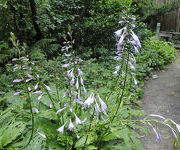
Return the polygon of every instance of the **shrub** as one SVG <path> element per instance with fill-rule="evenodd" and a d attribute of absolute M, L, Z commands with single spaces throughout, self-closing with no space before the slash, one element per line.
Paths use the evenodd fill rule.
<path fill-rule="evenodd" d="M 136 69 L 136 77 L 140 80 L 147 79 L 150 74 L 151 76 L 152 70 L 157 70 L 164 69 L 166 65 L 170 63 L 175 59 L 175 55 L 176 51 L 173 44 L 169 42 L 160 41 L 158 40 L 154 37 L 153 37 L 149 39 L 145 41 L 144 40 L 143 47 L 141 54 L 136 57 L 137 64 Z"/>

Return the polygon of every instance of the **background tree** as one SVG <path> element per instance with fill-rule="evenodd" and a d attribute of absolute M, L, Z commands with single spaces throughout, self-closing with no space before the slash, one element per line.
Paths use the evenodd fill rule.
<path fill-rule="evenodd" d="M 175 10 L 180 7 L 180 0 L 172 0 L 168 2 L 159 3 L 157 0 L 134 0 L 132 4 L 137 6 L 137 10 L 136 13 L 141 16 L 139 17 L 141 18 L 140 21 L 143 21 L 149 24 L 151 28 L 153 28 L 155 27 L 157 22 L 159 18 L 160 17 L 165 15 Z"/>

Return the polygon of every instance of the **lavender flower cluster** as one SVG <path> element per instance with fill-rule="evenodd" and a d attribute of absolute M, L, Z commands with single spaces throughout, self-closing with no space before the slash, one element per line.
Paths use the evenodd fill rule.
<path fill-rule="evenodd" d="M 34 65 L 34 63 L 30 63 L 29 60 L 28 56 L 24 57 L 16 58 L 14 58 L 11 60 L 15 63 L 14 66 L 14 72 L 20 70 L 22 70 L 23 71 L 25 76 L 23 77 L 22 75 L 21 78 L 13 80 L 13 83 L 17 83 L 24 82 L 28 83 L 32 80 L 33 76 L 29 73 L 26 72 L 31 72 L 32 68 L 31 65 Z M 17 91 L 19 92 L 15 92 L 14 95 L 18 95 L 24 91 Z M 31 91 L 31 87 L 29 85 L 28 90 L 29 91 Z"/>
<path fill-rule="evenodd" d="M 180 134 L 180 125 L 176 123 L 176 122 L 171 119 L 167 119 L 164 117 L 160 115 L 155 114 L 151 114 L 148 116 L 158 118 L 160 119 L 160 123 L 161 123 L 166 126 L 170 128 L 176 140 L 179 141 L 178 135 Z M 152 128 L 156 136 L 156 141 L 157 143 L 161 142 L 162 138 L 158 128 L 156 128 L 151 124 L 149 122 L 149 124 Z M 172 126 L 173 124 L 176 128 L 175 130 Z M 176 131 L 177 129 L 178 133 Z"/>
<path fill-rule="evenodd" d="M 68 87 L 67 91 L 64 92 L 63 97 L 69 99 L 69 101 L 65 107 L 59 109 L 56 113 L 57 114 L 61 113 L 65 109 L 69 110 L 69 111 L 71 115 L 68 121 L 67 121 L 57 130 L 61 133 L 64 133 L 64 129 L 66 124 L 68 123 L 68 130 L 72 131 L 75 130 L 75 127 L 72 120 L 75 118 L 75 124 L 78 125 L 83 123 L 88 119 L 86 116 L 84 120 L 80 120 L 76 113 L 77 105 L 79 106 L 79 109 L 86 111 L 86 108 L 89 108 L 89 110 L 94 108 L 96 112 L 96 117 L 94 118 L 98 119 L 98 114 L 102 111 L 103 114 L 107 115 L 106 110 L 107 110 L 107 106 L 100 97 L 101 96 L 97 95 L 99 101 L 101 105 L 101 111 L 95 97 L 95 94 L 93 93 L 86 99 L 88 100 L 83 101 L 85 96 L 87 93 L 87 91 L 84 84 L 83 75 L 83 71 L 82 71 L 79 66 L 84 61 L 76 56 L 75 57 L 75 53 L 73 50 L 72 46 L 72 42 L 67 41 L 63 43 L 66 45 L 62 47 L 62 51 L 64 52 L 64 56 L 62 68 L 64 69 L 64 76 L 67 82 Z M 104 119 L 103 115 L 101 113 L 101 117 Z M 71 32 L 69 32 L 70 37 L 71 36 Z M 77 134 L 77 138 L 79 137 Z"/>
<path fill-rule="evenodd" d="M 117 56 L 114 57 L 115 60 L 120 61 L 121 61 L 125 54 L 125 52 L 127 52 L 126 54 L 130 56 L 126 56 L 129 57 L 131 57 L 124 63 L 128 64 L 131 70 L 131 73 L 134 79 L 134 83 L 137 84 L 137 82 L 135 78 L 135 72 L 134 74 L 135 69 L 136 61 L 134 54 L 129 51 L 131 50 L 128 50 L 132 47 L 130 46 L 131 44 L 134 49 L 134 52 L 137 53 L 139 53 L 139 49 L 141 48 L 141 44 L 137 35 L 133 32 L 132 28 L 135 28 L 135 25 L 130 22 L 137 20 L 136 19 L 136 18 L 132 16 L 127 15 L 126 17 L 122 17 L 122 19 L 123 20 L 119 21 L 119 24 L 126 26 L 115 32 L 115 34 L 118 40 L 117 45 L 117 53 L 116 51 Z M 120 65 L 116 66 L 114 74 L 117 77 L 120 70 Z M 122 71 L 121 76 L 124 76 L 125 73 L 123 72 Z M 124 15 L 125 15 L 126 11 L 123 11 Z"/>
<path fill-rule="evenodd" d="M 38 101 L 40 101 L 44 93 L 41 89 L 40 86 L 39 75 L 37 74 L 33 74 L 32 68 L 35 64 L 34 62 L 30 62 L 29 58 L 27 55 L 26 57 L 14 58 L 11 60 L 15 63 L 14 67 L 14 71 L 21 71 L 21 77 L 22 78 L 13 80 L 13 83 L 25 83 L 25 85 L 26 85 L 24 89 L 28 90 L 26 91 L 22 90 L 14 93 L 14 95 L 24 94 L 22 93 L 26 92 L 26 93 L 28 92 L 31 96 L 34 92 L 34 94 L 38 95 Z M 45 84 L 42 85 L 49 91 L 51 90 L 49 86 Z M 39 111 L 35 106 L 34 110 L 37 114 Z M 32 84 L 37 83 L 34 85 Z"/>
<path fill-rule="evenodd" d="M 126 15 L 126 11 L 124 11 L 123 14 L 127 17 L 122 17 L 122 19 L 123 20 L 119 21 L 119 24 L 126 26 L 121 29 L 115 32 L 115 34 L 118 40 L 117 43 L 117 56 L 114 57 L 114 59 L 121 62 L 125 56 L 125 64 L 128 65 L 131 71 L 130 72 L 134 80 L 134 84 L 137 85 L 137 82 L 135 78 L 135 74 L 136 60 L 134 54 L 138 54 L 141 47 L 141 44 L 139 39 L 137 35 L 133 32 L 132 28 L 135 28 L 135 26 L 132 22 L 136 20 L 136 18 L 132 16 Z M 159 122 L 156 119 L 155 122 L 158 123 L 156 122 L 160 123 L 170 128 L 177 142 L 179 140 L 178 137 L 178 135 L 175 129 L 170 124 L 176 125 L 175 126 L 176 128 L 179 133 L 180 133 L 180 125 L 175 122 L 172 120 L 171 119 L 169 120 L 162 116 L 161 115 L 151 114 L 148 116 L 153 117 L 159 118 L 162 120 Z M 147 121 L 147 122 L 152 128 L 152 129 L 156 136 L 156 141 L 157 143 L 161 141 L 161 136 L 158 127 L 156 128 L 149 122 L 153 122 L 153 120 Z M 121 73 L 120 70 L 121 66 L 119 64 L 115 69 L 114 75 L 117 76 L 119 75 L 123 77 L 125 76 L 125 73 L 122 71 Z M 134 51 L 132 53 L 130 50 L 133 46 Z M 171 122 L 169 124 L 168 120 L 169 121 Z M 127 71 L 126 74 L 128 73 Z"/>
<path fill-rule="evenodd" d="M 75 125 L 79 125 L 83 123 L 88 120 L 88 116 L 81 120 L 80 118 L 83 112 L 78 110 L 80 109 L 86 111 L 88 111 L 90 116 L 94 115 L 94 112 L 92 115 L 92 111 L 96 112 L 95 118 L 98 119 L 99 114 L 101 114 L 101 118 L 104 120 L 103 114 L 107 116 L 107 106 L 98 94 L 93 93 L 85 100 L 85 96 L 87 93 L 84 83 L 83 77 L 83 73 L 79 66 L 83 61 L 83 60 L 75 56 L 75 53 L 72 48 L 72 42 L 67 41 L 63 43 L 66 45 L 62 47 L 62 52 L 64 52 L 64 56 L 63 63 L 62 67 L 64 71 L 64 77 L 67 82 L 67 89 L 61 98 L 65 100 L 64 105 L 62 105 L 63 101 L 58 102 L 60 105 L 57 106 L 56 102 L 54 100 L 51 96 L 51 90 L 49 86 L 45 84 L 39 79 L 39 75 L 34 73 L 31 66 L 36 64 L 30 61 L 28 57 L 13 58 L 15 59 L 11 60 L 16 63 L 14 66 L 14 71 L 21 70 L 20 78 L 13 81 L 16 84 L 21 82 L 24 87 L 25 91 L 19 91 L 14 93 L 14 95 L 27 94 L 30 98 L 34 94 L 38 95 L 37 100 L 40 101 L 43 95 L 47 94 L 51 100 L 52 104 L 51 103 L 50 109 L 53 106 L 57 116 L 63 116 L 63 112 L 65 111 L 71 116 L 66 116 L 66 120 L 62 122 L 60 121 L 61 126 L 57 130 L 58 132 L 63 134 L 67 123 L 68 125 L 67 130 L 76 132 L 77 138 L 79 138 L 76 126 Z M 37 131 L 40 136 L 47 139 L 47 136 L 41 132 Z M 40 110 L 35 106 L 33 106 L 35 113 L 39 113 Z M 69 37 L 72 34 L 69 32 Z M 99 103 L 102 107 L 100 109 Z M 94 118 L 93 116 L 89 118 Z"/>

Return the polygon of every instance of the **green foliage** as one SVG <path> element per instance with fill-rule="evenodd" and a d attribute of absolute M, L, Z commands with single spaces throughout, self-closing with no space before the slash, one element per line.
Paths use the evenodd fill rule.
<path fill-rule="evenodd" d="M 136 70 L 136 75 L 139 80 L 141 80 L 145 78 L 148 79 L 147 77 L 151 75 L 153 69 L 154 70 L 164 69 L 166 65 L 172 62 L 175 58 L 175 54 L 176 50 L 174 49 L 174 45 L 171 43 L 157 40 L 155 37 L 153 37 L 143 43 L 144 46 L 142 51 L 141 54 L 136 57 L 137 65 Z"/>
<path fill-rule="evenodd" d="M 0 110 L 0 132 L 2 133 L 0 137 L 0 148 L 2 149 L 6 147 L 7 148 L 13 148 L 18 149 L 24 145 L 28 140 L 30 135 L 29 120 L 30 116 L 27 108 L 25 108 L 26 102 L 26 98 L 22 96 L 23 97 L 14 97 L 12 92 L 4 96 L 4 98 L 0 98 L 1 106 L 5 106 Z M 57 120 L 57 115 L 55 119 L 52 117 L 52 111 L 46 109 L 49 107 L 44 107 L 45 109 L 43 114 L 43 112 L 37 115 L 35 119 L 35 130 L 39 130 L 37 131 L 47 135 L 50 141 L 47 142 L 49 142 L 55 138 L 54 135 L 56 132 L 57 126 L 55 126 L 51 123 L 51 119 Z M 33 139 L 30 144 L 26 149 L 26 150 L 37 149 L 44 149 L 46 144 L 44 139 L 36 132 L 33 137 Z"/>
<path fill-rule="evenodd" d="M 121 149 L 128 150 L 132 149 L 136 149 L 143 150 L 143 147 L 139 140 L 137 139 L 138 135 L 133 131 L 132 130 L 125 127 L 123 127 L 123 125 L 117 125 L 113 127 L 110 127 L 110 133 L 106 136 L 105 136 L 103 140 L 104 140 L 103 146 L 104 145 L 102 148 L 103 150 L 107 150 L 112 148 L 116 150 Z M 117 139 L 119 140 L 114 140 Z"/>
<path fill-rule="evenodd" d="M 90 11 L 85 14 L 84 14 L 83 18 L 80 18 L 83 23 L 83 25 L 81 22 L 77 22 L 75 27 L 73 27 L 73 31 L 75 31 L 75 35 L 73 36 L 77 37 L 77 41 L 80 41 L 81 45 L 85 46 L 85 47 L 89 46 L 95 48 L 101 45 L 108 49 L 114 47 L 115 42 L 114 44 L 115 39 L 108 35 L 113 34 L 115 26 L 117 26 L 117 22 L 121 19 L 121 11 L 130 5 L 131 1 L 128 0 L 124 1 L 115 1 L 109 0 L 107 1 L 92 1 L 91 4 Z M 78 29 L 77 31 L 75 30 Z M 102 38 L 105 37 L 107 38 Z M 95 52 L 94 55 L 96 54 Z"/>
<path fill-rule="evenodd" d="M 178 150 L 180 142 L 180 136 L 178 136 L 178 141 L 177 139 L 175 140 L 173 145 L 175 150 Z"/>
<path fill-rule="evenodd" d="M 33 139 L 30 145 L 26 148 L 24 149 L 27 150 L 34 150 L 32 149 L 39 150 L 45 150 L 45 140 L 41 138 L 37 133 L 33 138 Z"/>
<path fill-rule="evenodd" d="M 134 81 L 134 77 L 130 74 L 126 75 L 127 80 L 126 85 L 123 90 L 123 96 L 120 103 L 119 98 L 122 91 L 121 85 L 116 84 L 119 83 L 113 74 L 116 63 L 113 58 L 115 52 L 113 48 L 115 44 L 113 34 L 122 15 L 122 10 L 130 7 L 132 0 L 102 0 L 98 1 L 80 0 L 37 0 L 35 5 L 37 9 L 36 22 L 42 33 L 42 37 L 37 40 L 36 38 L 37 31 L 33 23 L 33 13 L 29 6 L 29 1 L 23 0 L 11 0 L 7 1 L 3 1 L 2 13 L 0 16 L 3 20 L 0 24 L 0 31 L 2 31 L 0 49 L 2 63 L 6 63 L 17 53 L 19 60 L 16 62 L 20 70 L 15 70 L 12 65 L 8 64 L 0 78 L 0 88 L 2 97 L 0 97 L 0 137 L 0 149 L 16 150 L 17 149 L 31 150 L 60 149 L 94 150 L 98 149 L 107 150 L 112 148 L 116 149 L 139 150 L 143 149 L 138 133 L 144 133 L 146 130 L 137 123 L 137 120 L 132 120 L 132 118 L 143 117 L 144 111 L 134 109 L 134 106 L 141 107 L 141 103 L 138 99 L 143 97 L 143 92 Z M 85 108 L 81 109 L 80 105 L 70 101 L 71 104 L 82 121 L 87 116 L 87 121 L 77 126 L 75 123 L 75 116 L 70 110 L 69 102 L 68 98 L 62 98 L 64 91 L 68 91 L 66 82 L 68 78 L 64 78 L 64 68 L 61 67 L 64 59 L 60 48 L 63 42 L 64 33 L 66 32 L 70 24 L 73 33 L 68 32 L 69 36 L 67 40 L 73 36 L 76 42 L 72 42 L 73 53 L 86 60 L 80 64 L 84 73 L 85 86 L 88 88 L 88 94 L 81 97 L 84 101 L 92 91 L 103 96 L 100 96 L 108 106 L 108 116 L 104 116 L 105 121 L 99 118 L 93 119 L 89 109 Z M 175 57 L 175 51 L 170 43 L 165 43 L 152 38 L 148 39 L 152 34 L 143 23 L 136 23 L 136 30 L 143 40 L 146 40 L 144 44 L 144 49 L 137 57 L 137 68 L 136 75 L 139 83 L 143 82 L 151 73 L 152 69 L 163 69 L 165 64 L 170 63 Z M 75 125 L 75 132 L 67 131 L 59 134 L 57 129 L 65 123 L 65 128 L 68 128 L 69 117 Z M 13 43 L 14 49 L 11 49 L 7 41 L 10 31 L 14 32 L 20 40 L 17 41 L 15 35 L 11 32 L 11 39 Z M 38 97 L 35 93 L 36 90 L 34 86 L 38 83 L 38 87 L 43 93 L 42 99 L 37 101 Z M 117 115 L 117 120 L 110 122 L 116 110 L 116 103 L 120 104 Z M 68 110 L 56 115 L 57 110 L 65 107 L 66 104 Z M 18 83 L 12 84 L 12 80 L 20 78 L 24 81 Z M 50 95 L 49 91 L 45 88 L 44 84 L 49 85 L 53 94 Z M 21 61 L 29 54 L 31 62 Z M 22 90 L 23 92 L 18 96 L 14 96 L 13 93 Z M 19 46 L 25 41 L 28 46 Z M 125 80 L 123 76 L 118 80 L 121 81 Z M 137 8 L 133 8 L 130 13 L 134 12 Z M 21 68 L 25 67 L 32 68 L 28 70 Z M 29 78 L 33 78 L 28 82 L 25 80 Z M 42 137 L 41 134 L 45 134 L 46 138 Z M 13 17 L 14 22 L 10 23 Z M 33 77 L 29 77 L 30 73 Z M 49 107 L 53 104 L 53 108 Z M 31 65 L 35 62 L 36 65 Z"/>
<path fill-rule="evenodd" d="M 14 140 L 24 131 L 26 124 L 26 123 L 18 121 L 14 122 L 12 121 L 9 125 L 8 123 L 8 127 L 6 124 L 6 128 L 3 130 L 1 130 L 1 134 L 2 134 L 0 138 L 0 144 L 1 142 L 0 147 L 1 149 L 6 146 Z"/>
<path fill-rule="evenodd" d="M 46 55 L 46 58 L 49 58 L 55 55 L 56 53 L 56 55 L 60 52 L 58 51 L 60 46 L 61 45 L 57 44 L 56 39 L 42 39 L 38 41 L 31 46 L 29 51 L 31 52 L 29 53 L 33 61 L 34 60 L 41 60 L 45 58 Z"/>
<path fill-rule="evenodd" d="M 29 6 L 29 2 L 25 0 L 8 0 L 6 4 L 7 7 L 5 8 L 0 6 L 1 12 L 0 17 L 2 21 L 0 24 L 0 30 L 2 33 L 0 37 L 0 40 L 5 40 L 7 43 L 7 41 L 9 37 L 9 33 L 12 32 L 16 34 L 18 38 L 21 42 L 25 42 L 29 44 L 31 43 L 31 40 L 34 41 L 33 39 L 34 37 L 33 26 L 31 22 L 31 18 Z M 4 17 L 5 16 L 7 17 Z"/>
<path fill-rule="evenodd" d="M 171 63 L 175 58 L 175 51 L 174 46 L 173 44 L 169 42 L 165 42 L 156 40 L 156 38 L 151 38 L 149 41 L 145 42 L 145 49 L 149 49 L 153 51 L 153 50 L 156 51 L 157 51 L 157 53 L 159 56 L 159 60 L 161 63 L 161 60 L 164 60 L 164 65 Z M 156 68 L 155 65 L 152 67 Z M 160 68 L 162 67 L 160 66 L 159 66 Z"/>
<path fill-rule="evenodd" d="M 12 74 L 8 74 L 8 76 L 6 73 L 2 73 L 4 74 L 1 74 L 0 79 L 0 92 L 1 90 L 0 95 L 6 94 L 4 93 L 11 91 L 9 90 L 13 89 L 13 84 L 11 83 L 14 77 Z"/>
<path fill-rule="evenodd" d="M 34 113 L 34 133 L 29 145 L 24 149 L 47 149 L 45 148 L 66 149 L 64 147 L 80 149 L 96 149 L 100 148 L 105 150 L 113 147 L 116 149 L 120 148 L 125 149 L 144 149 L 138 139 L 138 134 L 133 131 L 137 130 L 143 133 L 145 129 L 139 126 L 138 122 L 130 120 L 133 117 L 142 117 L 143 111 L 133 109 L 135 105 L 137 106 L 141 106 L 141 102 L 137 99 L 143 96 L 143 91 L 134 83 L 134 79 L 131 75 L 127 75 L 127 79 L 126 86 L 124 90 L 124 96 L 122 100 L 122 105 L 120 106 L 120 110 L 116 116 L 118 121 L 108 124 L 102 120 L 87 121 L 82 125 L 78 126 L 77 130 L 80 137 L 79 139 L 76 138 L 76 134 L 72 132 L 67 132 L 63 134 L 58 134 L 57 130 L 59 127 L 58 118 L 55 111 L 48 106 L 53 103 L 50 99 L 55 100 L 55 107 L 59 109 L 60 107 L 58 103 L 57 95 L 54 95 L 49 99 L 48 93 L 44 94 L 40 102 L 37 101 L 37 97 L 35 95 L 31 95 L 33 109 L 36 105 L 40 112 L 38 113 Z M 29 100 L 25 94 L 14 97 L 12 93 L 8 93 L 0 100 L 1 110 L 2 125 L 0 129 L 3 133 L 0 139 L 1 141 L 1 148 L 11 148 L 22 147 L 24 143 L 28 143 L 30 132 L 29 128 L 31 115 L 29 111 L 30 107 L 28 103 Z M 90 59 L 85 61 L 83 65 L 83 70 L 86 82 L 86 86 L 89 89 L 88 96 L 94 88 L 102 97 L 102 98 L 109 107 L 108 115 L 111 116 L 115 113 L 115 105 L 119 99 L 116 95 L 120 92 L 117 86 L 117 80 L 112 74 L 113 71 L 116 64 L 112 57 L 109 56 L 105 48 L 101 48 L 99 53 L 105 53 L 102 55 L 107 55 L 108 60 L 101 57 L 98 59 Z M 143 82 L 146 77 L 151 73 L 152 69 L 162 69 L 164 65 L 171 62 L 175 57 L 175 51 L 172 44 L 157 40 L 154 38 L 144 41 L 144 50 L 136 57 L 137 61 L 137 67 L 136 76 L 138 77 L 139 83 Z M 59 85 L 59 94 L 62 95 L 65 90 L 65 84 L 61 75 L 62 70 L 59 67 L 63 58 L 59 57 L 55 59 L 47 61 L 43 60 L 38 60 L 37 63 L 39 65 L 32 68 L 33 72 L 41 76 L 40 83 L 48 82 L 52 85 Z M 36 48 L 42 49 L 48 47 L 48 43 L 54 42 L 52 39 L 39 41 L 34 47 L 34 51 Z M 38 133 L 44 134 L 47 138 L 43 139 Z M 66 118 L 71 114 L 67 113 L 63 113 L 64 117 Z M 63 105 L 67 100 L 66 98 L 60 101 Z M 20 84 L 18 88 L 22 89 L 26 87 Z M 58 89 L 52 88 L 52 92 L 56 93 Z M 16 44 L 14 36 L 13 40 L 17 50 L 18 45 Z M 49 71 L 54 78 L 50 78 L 48 73 Z M 8 136 L 10 130 L 13 130 L 12 135 Z M 32 88 L 33 82 L 28 85 Z M 85 118 L 84 113 L 80 119 Z M 90 123 L 92 128 L 88 130 Z M 19 76 L 23 73 L 17 72 Z M 119 80 L 123 80 L 122 76 Z M 61 83 L 57 83 L 57 77 L 59 82 Z M 58 117 L 62 117 L 61 113 Z M 16 130 L 13 129 L 17 126 Z"/>
<path fill-rule="evenodd" d="M 0 6 L 7 8 L 7 4 L 8 0 L 1 0 L 0 2 Z"/>
<path fill-rule="evenodd" d="M 1 134 L 0 139 L 0 148 L 2 149 L 4 148 L 11 143 L 12 144 L 15 140 L 19 138 L 19 137 L 24 131 L 26 127 L 27 123 L 25 122 L 26 121 L 19 118 L 18 120 L 18 117 L 17 108 L 14 112 L 12 108 L 8 108 L 3 111 L 1 109 L 0 114 L 0 130 Z M 0 99 L 1 103 L 3 100 L 4 99 Z M 6 100 L 5 103 L 7 103 L 8 104 Z"/>
<path fill-rule="evenodd" d="M 136 26 L 135 30 L 138 36 L 139 38 L 140 36 L 140 40 L 143 41 L 147 40 L 154 35 L 151 30 L 148 29 L 147 24 L 146 24 L 142 22 L 139 22 L 135 24 Z"/>
<path fill-rule="evenodd" d="M 94 60 L 96 59 L 92 59 L 87 61 L 86 62 L 84 66 L 85 77 L 85 81 L 86 80 L 88 81 L 84 84 L 87 84 L 87 86 L 91 86 L 91 88 L 94 88 L 97 87 L 95 88 L 106 87 L 104 86 L 108 87 L 113 84 L 112 83 L 113 77 L 112 78 L 113 67 L 114 65 L 113 64 L 113 60 L 111 60 L 112 63 L 110 64 L 109 64 L 110 59 L 108 62 L 108 63 L 99 63 Z M 103 82 L 106 81 L 108 82 Z M 115 62 L 114 63 L 115 65 Z"/>
<path fill-rule="evenodd" d="M 114 37 L 108 35 L 112 35 L 117 25 L 117 23 L 120 19 L 122 10 L 130 6 L 133 0 L 119 0 L 121 1 L 109 0 L 92 1 L 86 0 L 61 0 L 63 1 L 55 0 L 51 1 L 45 0 L 37 0 L 35 4 L 36 12 L 34 16 L 37 18 L 36 22 L 39 27 L 42 34 L 42 38 L 37 40 L 35 27 L 33 22 L 33 13 L 30 7 L 29 1 L 23 0 L 9 0 L 7 1 L 1 1 L 2 6 L 6 5 L 8 7 L 0 7 L 1 11 L 0 18 L 1 21 L 0 26 L 1 35 L 0 37 L 0 41 L 4 41 L 4 43 L 8 43 L 9 33 L 12 32 L 16 35 L 20 42 L 21 43 L 26 42 L 29 48 L 29 50 L 25 53 L 31 56 L 35 60 L 41 60 L 45 58 L 52 58 L 57 56 L 60 52 L 60 47 L 63 42 L 63 36 L 66 31 L 67 33 L 68 26 L 71 25 L 73 32 L 73 37 L 75 37 L 76 44 L 73 45 L 76 50 L 77 54 L 84 55 L 94 58 L 106 59 L 113 51 L 111 50 L 115 43 Z M 2 54 L 3 59 L 10 59 L 9 53 L 5 54 L 0 51 L 0 54 Z M 8 46 L 8 51 L 10 52 L 12 46 Z"/>
<path fill-rule="evenodd" d="M 8 60 L 13 58 L 16 53 L 15 53 L 14 49 L 10 48 L 8 43 L 4 41 L 0 41 L 0 64 L 4 64 L 4 63 L 8 62 Z"/>
<path fill-rule="evenodd" d="M 74 140 L 72 134 L 57 134 L 57 128 L 59 127 L 56 122 L 58 120 L 57 116 L 52 109 L 49 109 L 49 104 L 51 103 L 48 99 L 47 95 L 44 95 L 39 106 L 40 113 L 35 114 L 35 134 L 33 135 L 33 139 L 26 149 L 47 149 L 45 148 L 54 149 L 65 149 L 68 142 L 68 147 L 74 147 L 78 150 L 79 149 L 96 149 L 100 148 L 105 150 L 110 148 L 119 149 L 119 148 L 128 150 L 132 149 L 143 149 L 142 145 L 138 139 L 138 134 L 133 131 L 135 130 L 139 130 L 144 133 L 144 128 L 141 128 L 137 123 L 130 120 L 133 116 L 141 117 L 144 113 L 141 111 L 133 109 L 134 104 L 139 105 L 141 104 L 137 101 L 138 97 L 142 95 L 142 91 L 135 85 L 131 83 L 132 79 L 131 76 L 128 76 L 128 80 L 127 87 L 125 92 L 124 105 L 120 112 L 119 111 L 118 120 L 125 120 L 121 122 L 115 122 L 109 126 L 105 122 L 101 121 L 93 122 L 91 131 L 82 133 L 83 136 L 74 144 Z M 30 115 L 26 106 L 26 99 L 23 95 L 20 97 L 16 96 L 17 97 L 12 96 L 12 92 L 6 95 L 1 101 L 3 108 L 1 108 L 1 122 L 2 124 L 0 129 L 3 133 L 1 139 L 2 141 L 1 148 L 16 149 L 16 147 L 19 147 L 23 145 L 23 143 L 27 143 L 30 134 L 28 130 L 29 122 Z M 84 66 L 85 78 L 87 80 L 86 84 L 90 89 L 95 87 L 102 96 L 103 100 L 107 96 L 116 85 L 116 81 L 113 77 L 112 74 L 115 63 L 111 59 L 106 63 L 101 63 L 94 59 L 85 62 Z M 148 53 L 147 51 L 152 51 L 162 57 L 168 63 L 175 57 L 171 55 L 174 54 L 173 48 L 167 52 L 166 51 L 162 51 L 161 47 L 165 50 L 172 48 L 170 44 L 152 39 L 147 42 L 146 51 L 144 50 L 141 55 L 137 55 L 137 65 L 141 65 L 146 63 L 147 58 L 153 59 L 155 54 Z M 109 114 L 113 114 L 113 110 L 112 104 L 115 103 L 116 91 L 114 91 L 110 97 L 111 101 L 106 100 L 107 105 L 109 105 L 109 110 L 112 110 Z M 45 141 L 37 132 L 43 133 L 48 137 Z M 48 62 L 46 68 L 46 69 L 51 71 L 52 63 Z M 84 147 L 84 143 L 86 139 L 86 135 L 88 135 L 88 139 Z M 146 75 L 142 77 L 147 77 L 147 70 L 144 70 L 145 74 Z M 13 130 L 11 137 L 8 133 L 11 130 Z M 130 88 L 133 94 L 129 95 L 129 90 Z M 150 66 L 156 68 L 159 64 Z M 157 43 L 160 44 L 161 48 L 157 46 Z M 108 130 L 108 135 L 102 135 L 107 132 Z M 33 105 L 37 105 L 35 100 Z M 14 126 L 19 127 L 14 130 Z M 48 78 L 44 80 L 53 80 Z M 141 82 L 144 78 L 139 79 Z M 40 73 L 44 75 L 44 71 Z M 84 123 L 89 125 L 89 122 Z M 37 99 L 34 96 L 33 99 Z M 7 109 L 9 108 L 15 108 L 13 109 Z M 61 95 L 63 92 L 61 90 Z M 10 124 L 11 122 L 10 126 L 6 126 Z"/>
<path fill-rule="evenodd" d="M 141 14 L 143 18 L 143 19 L 147 19 L 149 17 L 153 17 L 157 16 L 157 17 L 161 15 L 164 15 L 172 11 L 178 9 L 180 5 L 179 0 L 173 0 L 166 2 L 164 0 L 163 4 L 162 2 L 158 2 L 154 0 L 135 0 L 135 1 L 137 4 L 139 8 L 141 13 L 143 14 Z"/>

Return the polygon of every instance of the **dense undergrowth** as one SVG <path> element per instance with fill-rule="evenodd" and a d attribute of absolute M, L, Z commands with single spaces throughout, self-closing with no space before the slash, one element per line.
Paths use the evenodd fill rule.
<path fill-rule="evenodd" d="M 172 44 L 170 43 L 159 41 L 154 38 L 149 39 L 144 41 L 143 46 L 140 54 L 136 54 L 137 65 L 136 66 L 136 71 L 137 85 L 133 82 L 134 80 L 132 76 L 128 76 L 128 78 L 124 95 L 124 103 L 122 108 L 117 117 L 120 122 L 116 121 L 107 126 L 106 123 L 100 120 L 96 122 L 93 125 L 91 132 L 88 132 L 88 139 L 86 142 L 87 147 L 83 147 L 85 141 L 84 137 L 80 138 L 76 143 L 73 143 L 74 139 L 70 136 L 65 136 L 57 133 L 57 115 L 51 111 L 52 103 L 48 97 L 48 94 L 44 94 L 41 100 L 37 102 L 37 95 L 32 95 L 32 102 L 34 106 L 38 105 L 38 112 L 33 109 L 34 113 L 34 132 L 31 143 L 25 148 L 21 148 L 26 150 L 34 149 L 38 150 L 47 149 L 64 149 L 73 144 L 75 149 L 102 149 L 106 150 L 111 148 L 128 150 L 133 149 L 144 149 L 138 138 L 138 133 L 144 134 L 148 131 L 143 127 L 139 126 L 139 123 L 130 120 L 135 116 L 141 118 L 144 114 L 142 110 L 134 109 L 134 105 L 137 108 L 141 106 L 141 102 L 139 99 L 143 97 L 143 91 L 141 87 L 145 81 L 151 76 L 153 70 L 159 70 L 164 68 L 166 64 L 171 63 L 175 57 L 175 50 Z M 31 116 L 29 110 L 28 98 L 24 95 L 16 96 L 13 95 L 21 85 L 13 85 L 12 80 L 16 78 L 11 65 L 8 65 L 9 73 L 1 75 L 1 86 L 2 90 L 0 102 L 0 131 L 2 134 L 0 137 L 0 149 L 6 149 L 11 150 L 20 149 L 23 144 L 27 143 L 31 132 L 31 122 L 30 120 Z M 116 99 L 116 92 L 114 90 L 117 82 L 115 77 L 112 74 L 116 65 L 116 63 L 112 57 L 108 57 L 110 58 L 103 62 L 96 59 L 92 59 L 84 61 L 81 67 L 84 74 L 85 85 L 88 89 L 87 96 L 95 89 L 106 103 L 108 107 L 108 115 L 111 115 L 114 109 L 113 104 L 115 103 L 114 99 Z M 57 93 L 53 83 L 53 75 L 57 80 L 55 82 L 61 90 L 59 92 L 59 99 L 54 94 L 53 98 L 64 101 L 62 98 L 63 97 L 64 87 L 66 85 L 65 81 L 62 77 L 62 69 L 59 67 L 61 58 L 57 58 L 53 60 L 48 61 L 44 60 L 37 62 L 36 71 L 40 77 L 40 82 L 48 84 L 51 88 L 51 92 Z M 109 134 L 101 136 L 104 130 L 109 130 Z M 46 135 L 47 138 L 43 138 L 40 134 Z M 140 131 L 137 133 L 134 131 L 136 130 Z"/>
<path fill-rule="evenodd" d="M 153 70 L 161 70 L 175 59 L 175 50 L 172 43 L 160 41 L 156 39 L 144 23 L 137 21 L 133 14 L 137 11 L 138 5 L 132 3 L 132 0 L 121 0 L 117 1 L 111 0 L 104 1 L 74 0 L 64 0 L 60 1 L 56 0 L 47 1 L 37 0 L 35 4 L 32 0 L 28 1 L 12 0 L 5 0 L 0 3 L 1 17 L 0 29 L 1 33 L 0 40 L 0 74 L 0 149 L 11 150 L 59 150 L 63 149 L 92 150 L 98 149 L 107 150 L 111 149 L 134 150 L 140 150 L 144 148 L 139 139 L 140 135 L 147 133 L 149 131 L 142 125 L 147 124 L 151 126 L 155 132 L 156 139 L 157 143 L 161 138 L 152 125 L 160 123 L 171 128 L 173 134 L 175 131 L 168 123 L 169 119 L 158 122 L 159 120 L 146 118 L 142 119 L 144 112 L 138 109 L 143 105 L 139 99 L 143 97 L 144 91 L 141 89 L 147 79 L 151 77 Z M 170 122 L 179 130 L 179 125 L 174 122 Z M 115 32 L 117 38 L 113 36 L 113 32 L 119 28 L 123 29 Z M 178 147 L 179 139 L 175 137 L 176 139 L 175 147 Z M 116 38 L 118 39 L 116 51 L 115 42 Z M 9 34 L 11 31 L 11 36 L 9 41 Z M 12 18 L 14 19 L 14 23 L 11 23 Z"/>

